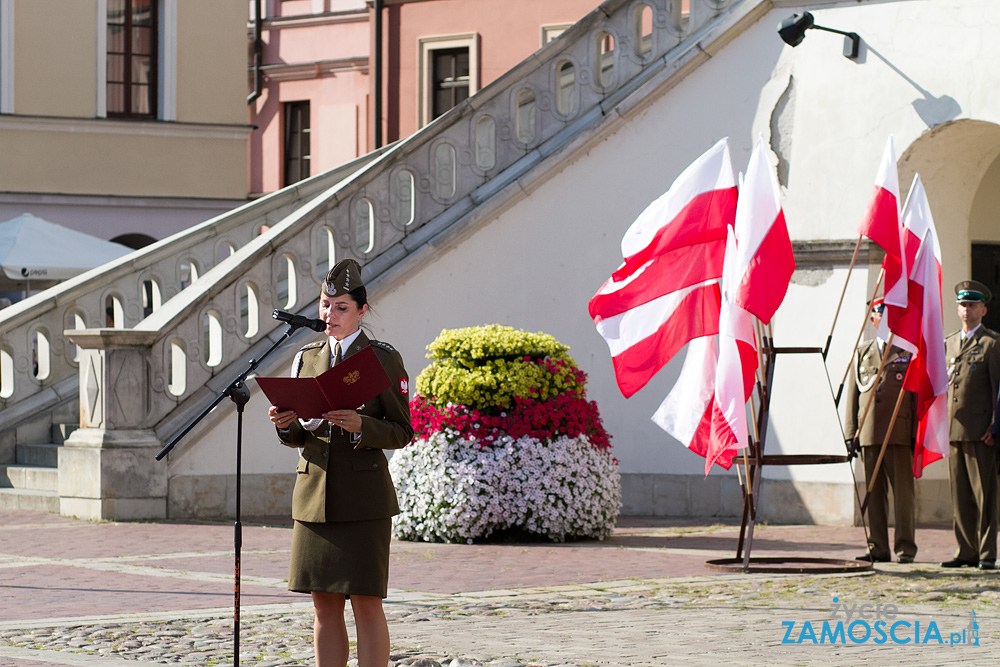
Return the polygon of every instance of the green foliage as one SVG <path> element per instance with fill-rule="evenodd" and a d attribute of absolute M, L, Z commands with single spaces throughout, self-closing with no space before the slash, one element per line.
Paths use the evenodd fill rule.
<path fill-rule="evenodd" d="M 568 348 L 549 335 L 540 332 L 534 334 L 504 326 L 494 324 L 443 331 L 428 347 L 431 364 L 416 379 L 416 390 L 435 405 L 459 404 L 492 414 L 514 407 L 516 399 L 548 400 L 563 394 L 583 394 L 585 377 L 568 354 Z"/>

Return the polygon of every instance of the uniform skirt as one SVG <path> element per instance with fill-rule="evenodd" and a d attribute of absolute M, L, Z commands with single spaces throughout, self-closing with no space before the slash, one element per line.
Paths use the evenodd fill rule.
<path fill-rule="evenodd" d="M 373 596 L 383 598 L 387 597 L 390 541 L 392 520 L 386 519 L 323 523 L 294 522 L 288 589 L 294 592 L 322 592 L 349 595 Z"/>

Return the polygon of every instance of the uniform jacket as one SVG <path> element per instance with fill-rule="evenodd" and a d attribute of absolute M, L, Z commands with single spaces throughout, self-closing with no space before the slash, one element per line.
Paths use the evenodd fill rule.
<path fill-rule="evenodd" d="M 945 346 L 949 380 L 948 399 L 950 409 L 949 439 L 954 442 L 963 441 L 979 441 L 992 426 L 1000 379 L 1000 334 L 981 326 L 963 342 L 959 331 L 946 337 Z"/>
<path fill-rule="evenodd" d="M 305 522 L 352 521 L 387 518 L 399 513 L 398 502 L 383 450 L 401 448 L 410 442 L 413 432 L 410 420 L 407 374 L 400 354 L 386 343 L 370 341 L 363 332 L 342 355 L 344 359 L 370 345 L 390 378 L 391 386 L 361 408 L 362 429 L 360 438 L 325 422 L 313 433 L 303 428 L 297 419 L 286 431 L 278 430 L 279 441 L 286 446 L 301 448 L 292 503 L 292 519 Z M 329 339 L 303 346 L 299 377 L 317 376 L 331 367 L 331 352 Z"/>
<path fill-rule="evenodd" d="M 888 351 L 888 357 L 883 374 L 876 388 L 875 380 L 883 356 L 875 340 L 859 345 L 853 366 L 853 380 L 848 386 L 845 433 L 848 438 L 858 437 L 861 446 L 882 446 L 912 354 L 893 345 Z M 889 443 L 896 445 L 913 445 L 916 433 L 915 405 L 917 396 L 911 392 L 905 392 Z M 873 390 L 875 399 L 859 435 L 858 424 Z"/>

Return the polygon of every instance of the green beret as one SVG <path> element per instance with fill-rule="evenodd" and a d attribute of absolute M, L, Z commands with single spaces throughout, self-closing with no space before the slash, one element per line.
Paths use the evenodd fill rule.
<path fill-rule="evenodd" d="M 364 285 L 361 273 L 361 266 L 354 259 L 344 259 L 337 263 L 328 273 L 325 279 L 323 288 L 326 294 L 332 297 L 341 296 Z"/>
<path fill-rule="evenodd" d="M 965 280 L 960 282 L 955 285 L 956 303 L 962 303 L 977 302 L 986 304 L 990 302 L 992 297 L 990 290 L 983 284 L 974 280 Z"/>

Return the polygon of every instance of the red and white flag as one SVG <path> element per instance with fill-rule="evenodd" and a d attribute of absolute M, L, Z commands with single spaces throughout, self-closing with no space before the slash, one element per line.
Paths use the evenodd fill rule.
<path fill-rule="evenodd" d="M 727 140 L 723 139 L 681 173 L 667 192 L 647 207 L 629 228 L 622 241 L 623 264 L 589 302 L 589 312 L 599 332 L 609 345 L 619 388 L 626 398 L 636 394 L 689 340 L 717 333 L 720 304 L 718 280 L 721 275 L 727 227 L 734 222 L 737 193 Z"/>
<path fill-rule="evenodd" d="M 752 392 L 758 360 L 752 315 L 734 303 L 735 292 L 747 267 L 738 265 L 736 233 L 729 229 L 722 280 L 722 294 L 718 343 L 713 336 L 698 338 L 688 345 L 684 366 L 673 388 L 651 419 L 661 427 L 695 452 L 705 457 L 705 475 L 715 463 L 726 469 L 731 468 L 733 455 L 749 443 L 745 404 Z"/>
<path fill-rule="evenodd" d="M 738 245 L 738 265 L 745 268 L 735 294 L 735 304 L 755 315 L 765 324 L 769 322 L 785 296 L 795 264 L 792 248 L 780 202 L 778 186 L 774 171 L 767 160 L 763 138 L 759 137 L 752 153 L 742 188 L 740 192 L 736 218 Z"/>
<path fill-rule="evenodd" d="M 944 347 L 941 261 L 940 247 L 926 194 L 917 174 L 903 211 L 904 224 L 911 230 L 922 229 L 921 241 L 914 256 L 913 268 L 910 274 L 908 290 L 910 309 L 915 311 L 920 320 L 919 343 L 916 355 L 912 358 L 904 383 L 904 388 L 917 394 L 918 425 L 913 468 L 914 477 L 920 478 L 926 465 L 949 455 L 949 413 L 947 401 L 948 379 Z"/>
<path fill-rule="evenodd" d="M 884 285 L 884 301 L 886 305 L 906 308 L 908 301 L 907 278 L 909 271 L 903 251 L 903 236 L 900 218 L 900 199 L 897 166 L 893 138 L 890 134 L 887 142 L 875 183 L 874 189 L 864 217 L 858 227 L 859 235 L 869 238 L 886 253 L 881 267 L 885 270 Z"/>
<path fill-rule="evenodd" d="M 752 315 L 735 303 L 735 291 L 748 267 L 738 265 L 737 252 L 737 238 L 731 229 L 727 243 L 722 282 L 722 303 L 720 316 L 719 359 L 715 377 L 714 406 L 712 418 L 712 432 L 705 470 L 707 475 L 713 463 L 718 462 L 726 468 L 730 465 L 731 455 L 748 444 L 748 432 L 746 414 L 746 403 L 752 392 L 758 360 Z"/>
<path fill-rule="evenodd" d="M 933 220 L 930 215 L 930 211 L 919 175 L 915 175 L 901 213 L 902 249 L 902 263 L 912 278 L 917 252 L 928 230 L 934 230 Z M 907 303 L 903 306 L 887 305 L 885 316 L 887 320 L 889 330 L 895 335 L 894 344 L 915 353 L 919 350 L 922 325 L 922 304 L 919 299 L 914 300 L 917 293 L 908 284 L 907 291 Z M 935 240 L 935 255 L 940 270 L 940 250 Z M 916 196 L 923 200 L 911 203 L 911 199 Z M 936 229 L 931 236 L 937 240 Z"/>

